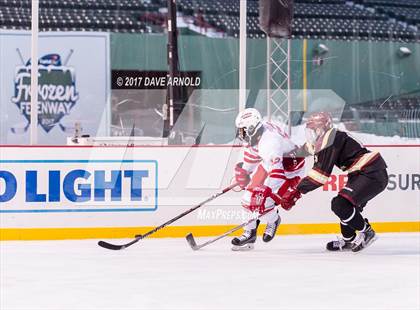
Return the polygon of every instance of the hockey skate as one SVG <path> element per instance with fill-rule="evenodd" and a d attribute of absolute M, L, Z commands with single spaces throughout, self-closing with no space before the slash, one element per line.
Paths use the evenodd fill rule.
<path fill-rule="evenodd" d="M 349 251 L 352 249 L 353 243 L 352 241 L 347 241 L 345 240 L 341 237 L 337 237 L 337 240 L 331 241 L 327 243 L 326 248 L 329 251 Z"/>
<path fill-rule="evenodd" d="M 271 223 L 267 223 L 267 225 L 265 231 L 263 235 L 263 240 L 264 242 L 268 242 L 272 240 L 274 237 L 276 233 L 277 229 L 281 222 L 281 219 L 279 215 L 277 213 L 277 219 L 275 222 Z"/>
<path fill-rule="evenodd" d="M 255 229 L 248 230 L 244 230 L 244 232 L 241 236 L 233 238 L 231 242 L 233 246 L 232 249 L 234 251 L 246 251 L 254 249 L 254 244 L 256 240 L 257 236 L 257 230 L 260 222 L 261 221 L 257 220 L 257 225 Z"/>
<path fill-rule="evenodd" d="M 351 250 L 354 252 L 358 252 L 369 246 L 371 244 L 377 239 L 376 233 L 375 232 L 370 225 L 367 219 L 365 219 L 367 227 L 366 228 L 363 232 L 359 232 L 354 241 Z"/>

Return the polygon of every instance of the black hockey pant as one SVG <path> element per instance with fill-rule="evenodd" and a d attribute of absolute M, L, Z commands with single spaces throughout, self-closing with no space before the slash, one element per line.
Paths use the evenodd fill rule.
<path fill-rule="evenodd" d="M 348 240 L 354 238 L 356 230 L 361 231 L 365 226 L 365 222 L 361 214 L 368 201 L 369 201 L 383 191 L 386 187 L 388 183 L 388 175 L 386 169 L 366 173 L 364 172 L 359 172 L 350 174 L 346 185 L 342 188 L 337 196 L 333 198 L 331 207 L 333 211 L 340 219 L 341 232 L 344 238 Z"/>

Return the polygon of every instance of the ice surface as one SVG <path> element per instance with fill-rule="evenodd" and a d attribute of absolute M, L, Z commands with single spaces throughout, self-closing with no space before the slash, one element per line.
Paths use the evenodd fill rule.
<path fill-rule="evenodd" d="M 250 252 L 234 252 L 230 250 L 229 240 L 225 239 L 197 252 L 191 250 L 184 239 L 151 239 L 142 241 L 123 251 L 110 251 L 98 247 L 95 240 L 73 241 L 6 242 L 0 243 L 1 262 L 0 277 L 1 286 L 0 309 L 52 309 L 56 310 L 69 309 L 237 309 L 420 309 L 420 233 L 406 234 L 383 234 L 371 247 L 360 253 L 326 253 L 323 246 L 334 236 L 328 235 L 306 236 L 278 236 L 270 244 L 265 244 L 259 239 L 255 250 Z M 197 240 L 202 243 L 206 238 Z"/>

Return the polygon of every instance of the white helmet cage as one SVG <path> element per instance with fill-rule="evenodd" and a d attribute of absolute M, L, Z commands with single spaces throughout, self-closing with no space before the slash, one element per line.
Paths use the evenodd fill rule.
<path fill-rule="evenodd" d="M 251 108 L 247 108 L 239 113 L 235 121 L 235 124 L 238 130 L 238 137 L 243 141 L 250 143 L 253 136 L 257 133 L 258 129 L 262 126 L 262 119 L 261 115 L 257 109 Z"/>

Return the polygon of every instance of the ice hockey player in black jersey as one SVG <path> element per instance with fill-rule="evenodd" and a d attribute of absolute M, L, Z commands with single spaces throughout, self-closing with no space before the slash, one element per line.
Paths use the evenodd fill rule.
<path fill-rule="evenodd" d="M 376 238 L 375 232 L 367 219 L 363 218 L 361 213 L 367 202 L 383 191 L 386 187 L 388 182 L 387 165 L 379 153 L 370 151 L 345 132 L 333 128 L 331 114 L 324 112 L 318 112 L 311 115 L 306 123 L 305 133 L 307 142 L 297 152 L 298 156 L 314 155 L 314 165 L 306 177 L 301 180 L 296 189 L 288 192 L 284 198 L 293 205 L 304 194 L 316 189 L 326 183 L 335 165 L 349 174 L 347 183 L 331 201 L 331 210 L 339 217 L 342 236 L 338 240 L 329 242 L 326 247 L 328 251 L 350 250 L 356 253 L 371 244 Z"/>

